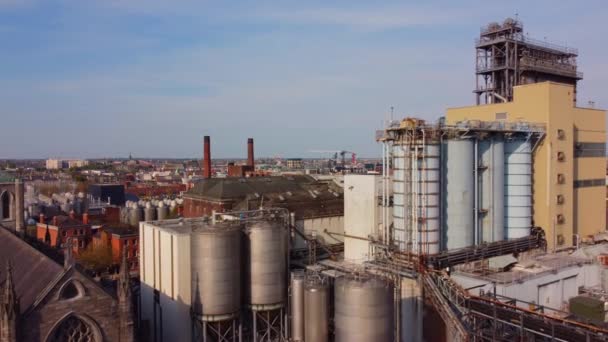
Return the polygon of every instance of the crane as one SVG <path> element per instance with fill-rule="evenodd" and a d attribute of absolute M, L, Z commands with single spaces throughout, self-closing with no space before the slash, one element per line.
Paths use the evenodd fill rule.
<path fill-rule="evenodd" d="M 342 156 L 341 157 L 341 164 L 344 168 L 346 165 L 345 158 L 346 154 L 351 154 L 351 163 L 354 164 L 356 163 L 356 153 L 354 152 L 349 151 L 345 150 L 309 150 L 309 152 L 314 153 L 333 153 L 334 155 L 334 159 L 338 164 L 338 155 Z"/>

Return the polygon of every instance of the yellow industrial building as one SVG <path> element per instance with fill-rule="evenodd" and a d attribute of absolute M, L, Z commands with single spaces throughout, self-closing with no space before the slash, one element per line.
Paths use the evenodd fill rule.
<path fill-rule="evenodd" d="M 575 94 L 573 85 L 548 82 L 514 86 L 513 101 L 508 102 L 447 109 L 446 120 L 449 125 L 464 120 L 503 120 L 509 122 L 528 122 L 545 124 L 546 136 L 535 151 L 533 166 L 533 223 L 545 230 L 549 250 L 572 246 L 580 239 L 586 239 L 598 233 L 606 230 L 606 147 L 606 111 L 597 109 L 575 107 Z"/>

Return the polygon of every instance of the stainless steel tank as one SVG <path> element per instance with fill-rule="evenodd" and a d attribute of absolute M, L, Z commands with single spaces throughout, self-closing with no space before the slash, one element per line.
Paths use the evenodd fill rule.
<path fill-rule="evenodd" d="M 505 164 L 504 141 L 502 136 L 495 136 L 495 137 L 483 140 L 479 144 L 480 171 L 481 175 L 480 192 L 480 207 L 482 210 L 482 215 L 479 220 L 480 224 L 481 237 L 480 241 L 485 242 L 493 242 L 505 239 L 504 220 L 504 202 Z"/>
<path fill-rule="evenodd" d="M 160 202 L 158 207 L 157 210 L 157 219 L 159 220 L 163 220 L 167 219 L 169 211 L 167 207 L 161 202 Z"/>
<path fill-rule="evenodd" d="M 138 226 L 139 222 L 143 221 L 144 217 L 144 215 L 143 208 L 142 208 L 138 206 L 134 206 L 129 212 L 129 222 L 131 226 Z"/>
<path fill-rule="evenodd" d="M 394 341 L 394 317 L 393 304 L 394 291 L 392 285 L 377 279 L 351 279 L 346 277 L 336 278 L 334 289 L 335 311 L 334 317 L 335 325 L 335 342 L 358 342 L 381 341 Z"/>
<path fill-rule="evenodd" d="M 311 279 L 307 279 L 304 294 L 305 327 L 304 340 L 314 342 L 327 342 L 329 334 L 328 330 L 329 314 L 329 288 L 327 282 L 320 278 L 313 278 Z"/>
<path fill-rule="evenodd" d="M 474 243 L 475 214 L 474 216 L 474 191 L 475 187 L 474 166 L 474 141 L 470 139 L 451 139 L 446 142 L 444 155 L 445 171 L 444 183 L 445 193 L 445 213 L 444 217 L 445 235 L 445 245 L 446 249 L 452 249 L 472 246 Z"/>
<path fill-rule="evenodd" d="M 246 236 L 248 255 L 248 265 L 247 269 L 248 277 L 248 303 L 253 306 L 266 305 L 277 305 L 283 303 L 286 297 L 286 238 L 285 229 L 281 221 L 260 221 L 248 224 L 246 231 Z"/>
<path fill-rule="evenodd" d="M 304 287 L 305 275 L 304 271 L 292 271 L 291 276 L 291 337 L 293 341 L 298 342 L 304 341 Z"/>
<path fill-rule="evenodd" d="M 144 220 L 147 221 L 154 221 L 156 218 L 157 209 L 153 207 L 149 205 L 144 209 Z"/>
<path fill-rule="evenodd" d="M 240 310 L 241 302 L 241 249 L 242 231 L 239 224 L 221 223 L 214 225 L 209 224 L 194 228 L 191 235 L 191 268 L 192 290 L 192 306 L 195 314 L 203 316 L 203 320 L 213 317 L 233 315 Z"/>
<path fill-rule="evenodd" d="M 505 185 L 504 189 L 505 195 L 505 227 L 507 238 L 511 239 L 514 238 L 524 237 L 529 235 L 532 222 L 532 164 L 531 145 L 529 141 L 525 140 L 508 140 L 505 145 Z"/>

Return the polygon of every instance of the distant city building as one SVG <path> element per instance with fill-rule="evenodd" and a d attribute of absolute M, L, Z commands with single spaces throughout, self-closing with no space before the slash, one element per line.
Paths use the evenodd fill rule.
<path fill-rule="evenodd" d="M 53 170 L 71 168 L 83 167 L 89 165 L 89 160 L 71 159 L 72 160 L 64 159 L 46 159 L 46 169 Z"/>
<path fill-rule="evenodd" d="M 290 158 L 286 160 L 286 164 L 287 168 L 294 169 L 302 169 L 303 167 L 303 160 L 300 158 Z"/>

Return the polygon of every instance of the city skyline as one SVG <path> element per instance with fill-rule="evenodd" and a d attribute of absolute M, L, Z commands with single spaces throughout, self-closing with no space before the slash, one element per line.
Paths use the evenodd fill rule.
<path fill-rule="evenodd" d="M 360 2 L 255 3 L 213 4 L 190 1 L 93 1 L 85 3 L 70 1 L 0 0 L 0 41 L 6 49 L 0 58 L 3 109 L 0 148 L 0 158 L 46 158 L 51 156 L 85 158 L 144 156 L 155 158 L 201 158 L 203 135 L 212 136 L 213 158 L 245 157 L 245 139 L 254 137 L 258 156 L 324 157 L 309 150 L 346 149 L 365 157 L 379 157 L 381 148 L 374 143 L 374 134 L 394 106 L 396 118 L 409 115 L 435 120 L 449 107 L 474 104 L 474 42 L 481 26 L 517 14 L 529 36 L 579 48 L 579 69 L 586 74 L 579 87 L 578 102 L 583 107 L 591 100 L 600 108 L 608 107 L 608 96 L 601 90 L 608 78 L 603 40 L 602 20 L 608 13 L 605 5 L 598 1 L 581 6 L 573 4 L 511 2 L 486 8 L 481 2 L 467 2 L 456 6 L 440 2 L 424 5 L 390 2 L 372 5 Z"/>

